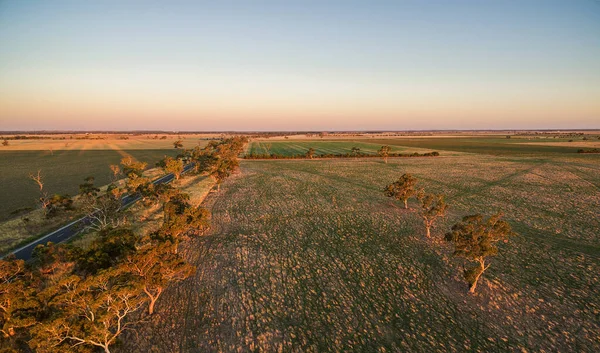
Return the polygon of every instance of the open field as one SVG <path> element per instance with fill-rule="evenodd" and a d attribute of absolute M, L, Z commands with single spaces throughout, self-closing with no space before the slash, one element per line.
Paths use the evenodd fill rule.
<path fill-rule="evenodd" d="M 50 194 L 57 193 L 75 195 L 79 192 L 78 187 L 87 176 L 95 176 L 95 185 L 104 185 L 109 183 L 111 174 L 109 165 L 118 164 L 124 156 L 131 156 L 138 160 L 148 162 L 149 168 L 166 155 L 174 156 L 178 153 L 175 149 L 154 150 L 86 150 L 72 151 L 68 150 L 46 151 L 0 151 L 0 182 L 2 186 L 2 193 L 0 193 L 0 220 L 9 218 L 11 212 L 24 207 L 36 207 L 36 200 L 39 194 L 39 190 L 34 182 L 28 178 L 29 174 L 41 170 L 45 182 L 44 189 Z"/>
<path fill-rule="evenodd" d="M 460 351 L 600 351 L 600 248 L 599 244 L 600 160 L 594 156 L 553 154 L 522 158 L 512 155 L 516 150 L 508 149 L 508 156 L 492 156 L 488 154 L 461 154 L 432 158 L 392 159 L 387 165 L 378 160 L 242 161 L 240 173 L 225 182 L 220 194 L 211 194 L 205 203 L 213 211 L 213 226 L 209 235 L 190 242 L 182 250 L 198 269 L 195 277 L 166 290 L 153 320 L 124 338 L 120 352 L 277 351 L 406 351 L 437 352 Z M 412 173 L 427 190 L 446 193 L 451 209 L 448 218 L 435 226 L 432 233 L 437 239 L 462 216 L 470 213 L 502 211 L 519 235 L 501 246 L 500 255 L 493 258 L 476 295 L 468 295 L 461 279 L 461 262 L 450 257 L 450 248 L 437 240 L 425 241 L 422 224 L 415 210 L 405 211 L 381 193 L 384 186 L 406 172 Z"/>
<path fill-rule="evenodd" d="M 464 138 L 422 138 L 380 139 L 356 140 L 377 144 L 386 144 L 392 146 L 412 147 L 427 148 L 439 151 L 444 150 L 449 151 L 475 153 L 497 155 L 547 155 L 549 154 L 576 153 L 578 149 L 578 145 L 569 146 L 568 142 L 564 145 L 556 145 L 557 140 L 548 139 L 548 143 L 542 143 L 541 140 L 529 140 L 521 138 L 517 138 L 505 139 L 507 138 L 473 137 Z M 534 144 L 525 144 L 532 141 L 540 143 Z"/>
<path fill-rule="evenodd" d="M 246 152 L 248 154 L 267 154 L 269 153 L 288 156 L 304 154 L 311 148 L 315 148 L 315 155 L 324 154 L 350 154 L 353 147 L 359 147 L 362 154 L 376 155 L 381 145 L 368 142 L 342 141 L 313 140 L 311 141 L 255 141 L 250 144 Z M 430 149 L 424 149 L 416 147 L 410 147 L 392 146 L 391 152 L 395 153 L 430 152 Z"/>
<path fill-rule="evenodd" d="M 34 139 L 27 139 L 9 140 L 9 146 L 0 146 L 0 151 L 41 150 L 51 151 L 62 150 L 121 150 L 154 149 L 172 149 L 174 141 L 181 141 L 184 148 L 192 148 L 199 144 L 206 145 L 206 140 L 212 138 L 216 138 L 220 135 L 212 134 L 184 134 L 178 135 L 168 134 L 135 135 L 127 134 L 56 134 L 52 135 L 25 135 L 29 137 L 37 137 Z"/>

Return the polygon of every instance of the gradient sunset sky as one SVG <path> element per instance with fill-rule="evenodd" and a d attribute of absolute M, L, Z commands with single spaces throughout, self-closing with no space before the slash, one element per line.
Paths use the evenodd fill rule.
<path fill-rule="evenodd" d="M 600 128 L 600 0 L 424 1 L 283 0 L 277 1 L 5 1 L 0 1 L 0 130 L 139 130 L 354 130 Z"/>

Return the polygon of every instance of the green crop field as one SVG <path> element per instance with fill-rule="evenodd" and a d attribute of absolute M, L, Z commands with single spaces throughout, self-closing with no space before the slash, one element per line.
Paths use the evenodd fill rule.
<path fill-rule="evenodd" d="M 310 141 L 255 141 L 250 144 L 246 152 L 248 154 L 269 154 L 267 153 L 289 156 L 304 154 L 311 148 L 314 148 L 316 155 L 325 154 L 350 154 L 353 147 L 358 147 L 363 154 L 375 155 L 382 145 L 368 142 L 344 141 L 331 141 L 314 140 Z M 392 153 L 411 153 L 416 151 L 421 152 L 421 148 L 397 146 L 392 146 Z M 431 151 L 427 147 L 425 152 Z"/>
<path fill-rule="evenodd" d="M 576 153 L 580 147 L 560 146 L 549 145 L 557 140 L 547 140 L 547 145 L 541 145 L 545 140 L 529 140 L 522 138 L 513 138 L 471 137 L 464 138 L 458 137 L 452 137 L 450 138 L 410 138 L 388 139 L 377 139 L 361 140 L 363 141 L 375 144 L 384 144 L 407 148 L 414 147 L 431 149 L 441 151 L 439 150 L 497 155 L 549 155 L 565 153 Z M 526 144 L 532 142 L 541 143 L 537 145 Z"/>
<path fill-rule="evenodd" d="M 448 157 L 391 159 L 387 165 L 378 159 L 293 161 L 242 161 L 240 173 L 227 180 L 219 194 L 212 194 L 205 203 L 213 212 L 211 233 L 188 243 L 183 252 L 198 269 L 195 277 L 169 288 L 160 300 L 157 315 L 146 325 L 125 337 L 120 351 L 292 351 L 419 352 L 476 351 L 600 351 L 600 247 L 598 243 L 600 195 L 600 164 L 598 158 L 573 154 L 527 157 L 458 154 Z M 476 295 L 469 295 L 461 276 L 462 262 L 450 256 L 452 249 L 439 239 L 461 216 L 477 212 L 488 214 L 501 210 L 519 235 L 500 245 L 500 255 L 493 258 Z M 408 212 L 382 194 L 382 188 L 407 171 L 419 178 L 419 187 L 446 194 L 451 208 L 447 218 L 433 227 L 433 240 L 426 240 L 414 200 Z"/>
<path fill-rule="evenodd" d="M 45 183 L 44 188 L 50 194 L 57 193 L 75 195 L 79 192 L 78 187 L 86 176 L 95 176 L 97 186 L 109 183 L 111 172 L 109 168 L 109 164 L 118 164 L 124 155 L 130 155 L 139 160 L 147 162 L 150 167 L 166 155 L 176 155 L 178 151 L 172 149 L 154 150 L 149 149 L 120 151 L 112 150 L 56 150 L 52 152 L 48 151 L 0 151 L 0 180 L 2 191 L 0 195 L 0 220 L 9 218 L 11 212 L 21 208 L 30 207 L 36 207 L 36 200 L 39 195 L 39 190 L 34 182 L 28 178 L 29 174 L 41 170 Z"/>

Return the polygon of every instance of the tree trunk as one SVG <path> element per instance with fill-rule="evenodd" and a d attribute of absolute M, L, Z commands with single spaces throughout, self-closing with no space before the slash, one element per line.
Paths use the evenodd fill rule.
<path fill-rule="evenodd" d="M 407 203 L 408 199 L 404 199 L 404 208 L 407 209 L 408 209 L 408 207 Z"/>
<path fill-rule="evenodd" d="M 384 161 L 386 165 L 388 162 L 388 157 L 384 157 Z"/>
<path fill-rule="evenodd" d="M 478 283 L 478 281 L 485 270 L 487 268 L 484 266 L 484 262 L 483 260 L 479 262 L 479 264 L 480 266 L 478 274 L 476 275 L 472 284 L 469 290 L 470 293 L 475 293 L 475 290 Z"/>
<path fill-rule="evenodd" d="M 430 225 L 426 225 L 426 237 L 429 238 L 430 238 L 431 234 L 430 236 Z"/>
<path fill-rule="evenodd" d="M 217 183 L 217 192 L 221 191 L 220 190 L 220 183 Z"/>

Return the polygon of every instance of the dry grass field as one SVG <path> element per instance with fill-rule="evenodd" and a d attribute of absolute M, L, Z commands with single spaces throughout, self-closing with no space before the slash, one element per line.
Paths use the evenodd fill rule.
<path fill-rule="evenodd" d="M 198 268 L 195 277 L 169 288 L 159 303 L 157 315 L 137 331 L 124 337 L 120 352 L 282 351 L 443 352 L 454 351 L 591 352 L 600 350 L 600 218 L 600 160 L 595 156 L 556 153 L 528 156 L 455 153 L 447 157 L 442 150 L 441 158 L 390 159 L 388 165 L 379 160 L 242 161 L 240 173 L 227 180 L 219 194 L 212 192 L 204 204 L 212 209 L 213 217 L 211 233 L 186 244 L 183 251 Z M 462 263 L 450 256 L 451 249 L 439 239 L 461 216 L 479 211 L 488 214 L 501 210 L 519 235 L 501 246 L 475 295 L 469 295 L 461 277 Z M 398 204 L 383 196 L 382 188 L 405 172 L 412 173 L 428 191 L 446 193 L 451 209 L 447 218 L 433 227 L 434 239 L 427 241 L 413 201 L 411 210 L 402 210 Z"/>

